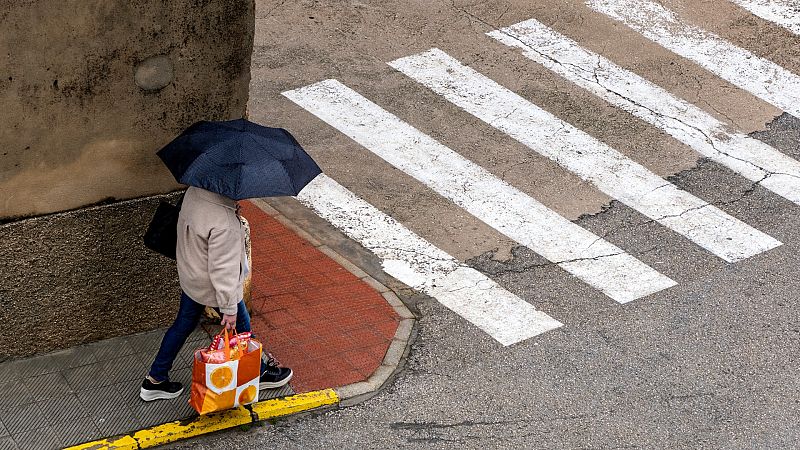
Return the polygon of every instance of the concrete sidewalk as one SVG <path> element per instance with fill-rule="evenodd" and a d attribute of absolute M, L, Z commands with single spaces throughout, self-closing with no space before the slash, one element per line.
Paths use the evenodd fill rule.
<path fill-rule="evenodd" d="M 170 377 L 187 385 L 187 392 L 178 399 L 145 403 L 138 398 L 140 384 L 158 348 L 165 329 L 101 341 L 35 357 L 0 364 L 0 449 L 54 449 L 95 441 L 93 448 L 129 448 L 146 447 L 237 425 L 341 401 L 375 391 L 399 365 L 410 335 L 413 317 L 394 294 L 377 281 L 299 228 L 264 202 L 244 203 L 243 213 L 250 223 L 253 248 L 252 326 L 268 350 L 284 365 L 293 368 L 295 374 L 290 386 L 262 393 L 259 405 L 227 414 L 210 415 L 199 419 L 187 403 L 193 351 L 207 344 L 216 327 L 208 324 L 195 330 L 176 361 Z M 287 401 L 269 403 L 263 400 L 288 397 Z M 310 392 L 311 396 L 291 396 Z M 335 387 L 334 391 L 314 392 Z"/>

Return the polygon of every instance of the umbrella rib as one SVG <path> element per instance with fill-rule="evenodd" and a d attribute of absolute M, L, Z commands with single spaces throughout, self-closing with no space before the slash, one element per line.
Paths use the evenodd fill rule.
<path fill-rule="evenodd" d="M 253 137 L 251 133 L 248 132 L 244 134 L 257 146 L 254 148 L 258 148 L 262 146 L 264 145 L 258 141 Z M 241 152 L 241 148 L 240 146 L 240 150 Z M 241 154 L 240 157 L 241 159 Z"/>
<path fill-rule="evenodd" d="M 292 192 L 293 193 L 297 194 L 298 192 L 296 186 L 295 180 L 294 179 L 284 167 L 284 171 L 286 171 L 288 176 L 289 177 L 287 177 L 291 186 Z M 298 166 L 299 164 L 299 156 L 300 155 L 297 154 L 293 155 L 293 162 L 297 162 Z"/>
<path fill-rule="evenodd" d="M 304 151 L 302 147 L 295 137 L 285 129 L 282 128 L 280 129 L 293 145 L 299 149 Z M 290 182 L 292 189 L 296 196 L 300 190 L 297 189 L 297 185 L 295 180 L 293 177 L 289 177 Z M 293 158 L 300 166 L 302 163 L 300 154 L 295 153 Z"/>
<path fill-rule="evenodd" d="M 193 175 L 196 170 L 198 165 L 197 162 L 203 159 L 207 159 L 212 151 L 218 147 L 226 143 L 226 141 L 220 141 L 208 147 L 201 153 L 195 159 L 189 166 L 179 181 L 184 184 L 188 184 L 182 181 L 187 178 L 190 174 Z"/>
<path fill-rule="evenodd" d="M 285 160 L 283 160 L 276 157 L 273 159 L 278 162 L 282 170 L 286 173 L 286 177 L 289 183 L 293 193 L 297 192 L 296 187 L 295 180 L 291 176 L 284 165 L 280 163 Z M 263 144 L 256 140 L 252 135 L 248 133 L 247 136 L 249 138 L 259 147 L 263 147 Z M 291 161 L 295 161 L 298 157 L 295 153 L 292 157 Z M 293 143 L 293 139 L 289 139 L 291 145 L 297 146 L 297 144 Z M 281 129 L 285 135 L 289 135 L 290 136 L 286 130 Z"/>
<path fill-rule="evenodd" d="M 239 175 L 236 181 L 236 188 L 235 190 L 237 197 L 240 195 L 241 184 L 243 176 L 244 168 L 242 150 L 244 146 L 239 144 L 238 148 L 239 154 L 238 160 L 240 164 L 238 169 Z"/>

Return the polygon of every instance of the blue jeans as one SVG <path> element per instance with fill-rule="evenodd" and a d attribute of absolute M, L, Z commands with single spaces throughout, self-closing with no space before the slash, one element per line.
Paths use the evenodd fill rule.
<path fill-rule="evenodd" d="M 198 303 L 182 292 L 181 294 L 179 311 L 174 322 L 166 332 L 162 340 L 160 348 L 151 367 L 149 374 L 152 379 L 159 382 L 167 380 L 174 361 L 189 335 L 193 332 L 199 323 L 205 306 Z M 240 301 L 237 306 L 236 332 L 251 332 L 250 318 L 244 302 Z M 262 360 L 262 373 L 264 369 L 264 364 Z"/>

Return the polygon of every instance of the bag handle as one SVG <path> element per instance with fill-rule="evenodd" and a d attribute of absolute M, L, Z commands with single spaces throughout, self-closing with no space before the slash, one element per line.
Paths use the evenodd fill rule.
<path fill-rule="evenodd" d="M 225 359 L 226 361 L 230 361 L 231 350 L 230 349 L 230 339 L 228 333 L 227 327 L 223 327 L 223 343 L 224 347 L 223 348 Z"/>
<path fill-rule="evenodd" d="M 220 334 L 222 337 L 224 347 L 223 348 L 225 359 L 230 362 L 231 358 L 231 346 L 230 344 L 231 336 L 237 336 L 238 334 L 235 327 L 232 328 L 233 335 L 229 335 L 227 326 L 225 327 Z M 237 347 L 239 351 L 246 351 L 247 347 L 239 340 L 237 338 Z"/>

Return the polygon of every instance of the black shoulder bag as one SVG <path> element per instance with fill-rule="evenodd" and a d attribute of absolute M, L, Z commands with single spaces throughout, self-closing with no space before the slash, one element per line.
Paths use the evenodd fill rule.
<path fill-rule="evenodd" d="M 184 196 L 183 193 L 175 206 L 162 200 L 159 204 L 143 238 L 145 246 L 158 253 L 172 259 L 176 259 L 177 231 L 177 227 L 178 219 Z"/>

